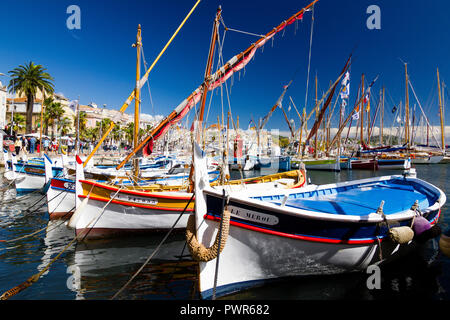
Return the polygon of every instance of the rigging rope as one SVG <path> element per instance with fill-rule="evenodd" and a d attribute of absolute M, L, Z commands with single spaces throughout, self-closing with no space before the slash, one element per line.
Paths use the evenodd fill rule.
<path fill-rule="evenodd" d="M 152 98 L 149 82 L 147 79 L 146 83 L 148 88 L 150 99 L 151 104 L 152 106 L 152 110 L 153 114 L 155 114 L 153 101 Z M 145 59 L 143 44 L 141 47 L 142 56 L 144 64 L 145 72 L 149 71 L 148 70 L 147 63 Z"/>
<path fill-rule="evenodd" d="M 310 37 L 309 52 L 308 65 L 307 78 L 307 82 L 305 98 L 305 107 L 307 107 L 308 92 L 309 88 L 310 69 L 311 60 L 312 42 L 313 38 L 314 22 L 314 7 L 316 6 L 313 6 L 312 9 L 312 13 L 311 28 Z"/>

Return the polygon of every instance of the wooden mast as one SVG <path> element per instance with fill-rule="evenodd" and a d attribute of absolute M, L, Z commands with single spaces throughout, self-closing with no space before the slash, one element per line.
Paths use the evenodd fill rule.
<path fill-rule="evenodd" d="M 383 138 L 384 120 L 384 115 L 385 91 L 385 87 L 383 87 L 382 96 L 382 107 L 380 119 L 380 146 L 384 145 L 383 144 Z"/>
<path fill-rule="evenodd" d="M 200 144 L 202 141 L 203 125 L 202 125 L 204 114 L 205 105 L 208 89 L 210 79 L 210 75 L 216 40 L 218 35 L 217 31 L 221 14 L 221 6 L 219 6 L 216 13 L 216 17 L 214 21 L 213 31 L 212 33 L 210 45 L 209 52 L 205 74 L 204 81 L 202 85 L 203 92 L 202 93 L 201 104 L 199 116 L 197 120 L 198 121 L 197 132 L 195 136 L 195 141 Z M 189 177 L 190 186 L 189 188 L 189 192 L 193 192 L 194 188 L 194 184 L 192 179 L 194 171 L 194 167 L 195 166 L 191 165 Z M 194 159 L 192 159 L 192 163 L 194 163 Z"/>
<path fill-rule="evenodd" d="M 136 74 L 135 98 L 134 122 L 134 130 L 133 147 L 136 148 L 139 142 L 138 140 L 139 128 L 139 115 L 140 109 L 139 111 L 140 103 L 140 87 L 139 83 L 140 79 L 140 60 L 142 43 L 141 30 L 141 26 L 139 23 L 137 32 L 136 43 L 132 47 L 136 47 L 137 51 Z M 133 172 L 135 177 L 139 177 L 139 158 L 134 158 L 133 161 Z"/>
<path fill-rule="evenodd" d="M 42 140 L 43 122 L 44 107 L 45 97 L 45 90 L 46 89 L 42 88 L 42 94 L 43 94 L 41 106 L 40 123 L 40 131 L 39 148 L 39 155 L 41 158 L 42 154 Z"/>
<path fill-rule="evenodd" d="M 438 83 L 439 99 L 440 118 L 441 130 L 441 140 L 442 150 L 445 156 L 446 147 L 445 149 L 445 138 L 444 131 L 445 133 L 444 122 L 444 118 L 442 102 L 441 90 L 439 73 L 439 69 L 437 67 L 437 79 Z"/>
<path fill-rule="evenodd" d="M 203 121 L 204 115 L 205 104 L 208 91 L 210 77 L 215 46 L 216 43 L 218 26 L 221 14 L 221 5 L 217 10 L 216 17 L 214 23 L 213 31 L 210 44 L 209 53 L 207 64 L 205 72 L 203 87 L 203 91 L 201 100 L 201 104 L 199 116 L 198 121 L 201 122 Z"/>
<path fill-rule="evenodd" d="M 409 93 L 408 86 L 409 88 L 408 81 L 408 77 L 407 64 L 405 63 L 405 111 L 405 143 L 407 148 L 409 148 L 410 141 L 409 132 Z"/>
<path fill-rule="evenodd" d="M 362 74 L 361 86 L 361 90 L 363 97 L 362 103 L 360 107 L 360 135 L 361 145 L 363 145 L 364 141 L 364 98 L 365 100 L 364 91 L 364 74 Z"/>
<path fill-rule="evenodd" d="M 316 116 L 316 121 L 318 117 L 318 108 L 317 103 L 318 99 L 317 86 L 318 88 L 317 81 L 317 75 L 316 73 L 315 80 L 315 94 Z M 315 135 L 314 148 L 314 158 L 317 159 L 318 153 L 317 154 L 318 140 L 318 129 Z"/>

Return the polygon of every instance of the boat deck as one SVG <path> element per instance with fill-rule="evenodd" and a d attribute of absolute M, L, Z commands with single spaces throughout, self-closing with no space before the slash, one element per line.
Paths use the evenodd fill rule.
<path fill-rule="evenodd" d="M 437 199 L 437 195 L 433 193 L 416 183 L 406 183 L 400 179 L 398 180 L 382 181 L 374 183 L 322 189 L 307 192 L 291 194 L 285 202 L 285 206 L 300 209 L 318 212 L 341 215 L 351 215 L 364 216 L 376 212 L 383 199 L 385 201 L 383 210 L 386 215 L 397 213 L 410 209 L 417 199 L 419 202 L 419 207 L 422 211 L 432 205 Z M 260 200 L 268 201 L 282 206 L 282 200 L 280 196 L 278 199 L 262 199 L 262 196 Z"/>

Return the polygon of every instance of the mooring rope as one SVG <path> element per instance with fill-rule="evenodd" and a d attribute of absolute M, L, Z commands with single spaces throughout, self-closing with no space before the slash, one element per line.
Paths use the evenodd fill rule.
<path fill-rule="evenodd" d="M 6 300 L 19 293 L 38 281 L 39 279 L 49 268 L 75 241 L 77 241 L 82 234 L 76 236 L 63 248 L 64 249 L 57 254 L 39 273 L 35 274 L 29 278 L 24 282 L 13 288 L 5 292 L 0 296 L 0 300 Z M 95 218 L 86 225 L 89 226 L 94 222 Z M 89 231 L 88 229 L 83 232 Z"/>
<path fill-rule="evenodd" d="M 194 214 L 189 217 L 186 229 L 186 238 L 188 245 L 189 250 L 194 260 L 202 262 L 207 262 L 212 260 L 216 258 L 218 253 L 222 252 L 222 251 L 225 246 L 228 236 L 230 221 L 231 212 L 226 208 L 225 208 L 222 215 L 223 223 L 222 231 L 217 233 L 214 243 L 211 247 L 207 248 L 202 244 L 198 240 L 196 236 L 195 219 Z"/>
<path fill-rule="evenodd" d="M 186 205 L 184 209 L 180 214 L 174 223 L 171 228 L 159 244 L 158 246 L 147 259 L 144 263 L 128 281 L 110 300 L 114 300 L 136 277 L 150 261 L 158 251 L 162 245 L 174 229 L 177 224 L 181 218 L 181 217 L 185 212 L 192 201 L 195 195 L 193 192 L 192 196 Z"/>
<path fill-rule="evenodd" d="M 48 225 L 45 227 L 33 232 L 33 233 L 22 236 L 17 238 L 6 240 L 0 240 L 0 242 L 5 243 L 15 242 L 21 240 L 31 237 L 32 237 L 48 228 Z M 61 225 L 65 223 L 69 218 L 66 219 L 61 221 L 61 223 L 46 231 L 48 231 L 49 232 L 57 228 Z M 74 206 L 70 211 L 67 212 L 60 218 L 63 219 L 69 214 L 73 212 L 75 208 Z"/>

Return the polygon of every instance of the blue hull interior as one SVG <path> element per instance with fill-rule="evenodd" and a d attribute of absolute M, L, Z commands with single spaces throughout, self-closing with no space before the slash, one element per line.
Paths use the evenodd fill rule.
<path fill-rule="evenodd" d="M 401 212 L 410 209 L 417 199 L 421 211 L 433 205 L 437 201 L 439 194 L 428 189 L 417 183 L 400 179 L 393 179 L 388 181 L 374 182 L 344 187 L 337 187 L 309 192 L 291 194 L 287 200 L 284 206 L 317 212 L 341 215 L 354 215 L 363 216 L 377 211 L 380 205 L 382 200 L 384 200 L 383 212 L 387 215 Z M 278 199 L 263 197 L 255 197 L 258 199 L 268 201 L 276 204 L 281 205 L 282 201 L 281 195 Z"/>

